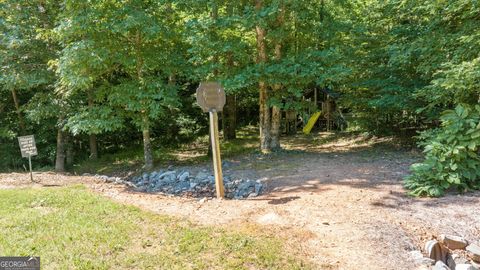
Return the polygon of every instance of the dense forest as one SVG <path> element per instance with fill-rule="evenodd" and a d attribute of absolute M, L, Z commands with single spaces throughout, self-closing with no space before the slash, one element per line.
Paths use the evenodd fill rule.
<path fill-rule="evenodd" d="M 415 195 L 439 196 L 451 188 L 463 190 L 480 188 L 480 3 L 468 0 L 423 1 L 405 0 L 312 0 L 241 0 L 237 1 L 199 0 L 173 0 L 169 1 L 127 0 L 77 1 L 71 0 L 0 0 L 0 170 L 22 170 L 23 163 L 16 136 L 35 134 L 39 151 L 36 167 L 51 167 L 63 172 L 75 161 L 100 158 L 103 154 L 120 152 L 128 148 L 143 148 L 145 170 L 154 167 L 153 149 L 166 145 L 186 143 L 208 133 L 208 117 L 196 104 L 194 92 L 200 81 L 219 81 L 225 89 L 227 102 L 221 117 L 223 140 L 235 139 L 238 128 L 249 124 L 258 125 L 261 151 L 268 152 L 281 148 L 281 112 L 289 110 L 308 111 L 313 104 L 303 97 L 315 89 L 328 89 L 340 94 L 336 106 L 348 115 L 346 130 L 368 132 L 381 135 L 412 136 L 425 151 L 425 161 L 412 166 L 412 173 L 405 182 Z"/>

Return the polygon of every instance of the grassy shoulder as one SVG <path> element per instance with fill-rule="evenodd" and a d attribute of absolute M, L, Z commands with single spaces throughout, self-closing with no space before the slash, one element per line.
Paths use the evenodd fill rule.
<path fill-rule="evenodd" d="M 0 230 L 0 256 L 27 256 L 32 255 L 41 256 L 43 269 L 303 269 L 308 268 L 304 261 L 286 252 L 282 240 L 271 235 L 266 235 L 255 229 L 236 228 L 231 230 L 193 225 L 185 221 L 143 211 L 137 208 L 112 202 L 89 191 L 82 186 L 61 187 L 63 188 L 22 189 L 0 190 Z"/>

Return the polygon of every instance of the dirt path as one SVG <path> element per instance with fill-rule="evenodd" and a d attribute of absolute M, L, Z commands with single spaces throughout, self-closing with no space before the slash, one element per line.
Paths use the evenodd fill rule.
<path fill-rule="evenodd" d="M 440 199 L 417 199 L 406 196 L 401 180 L 416 157 L 409 153 L 386 147 L 365 148 L 361 143 L 349 142 L 353 147 L 342 148 L 342 144 L 337 141 L 334 148 L 326 147 L 311 148 L 306 151 L 295 151 L 305 147 L 298 143 L 291 144 L 287 141 L 286 148 L 291 150 L 275 154 L 267 158 L 249 156 L 240 161 L 237 170 L 254 170 L 267 184 L 268 192 L 264 195 L 249 200 L 208 200 L 202 203 L 198 200 L 135 192 L 118 185 L 110 184 L 86 177 L 67 177 L 52 175 L 37 176 L 44 183 L 56 184 L 78 182 L 86 183 L 92 189 L 117 201 L 134 205 L 160 213 L 184 217 L 201 224 L 232 226 L 237 224 L 254 223 L 290 239 L 289 244 L 317 264 L 320 269 L 424 269 L 413 260 L 412 251 L 419 250 L 425 241 L 440 233 L 453 233 L 476 241 L 480 239 L 480 192 L 463 195 L 449 195 Z M 0 187 L 4 188 L 22 183 L 21 175 L 0 175 Z"/>

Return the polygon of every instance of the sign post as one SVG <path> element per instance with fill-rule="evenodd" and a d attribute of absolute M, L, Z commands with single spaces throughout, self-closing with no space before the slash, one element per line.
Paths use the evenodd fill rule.
<path fill-rule="evenodd" d="M 33 178 L 32 165 L 31 159 L 31 155 L 28 156 L 29 164 L 30 178 L 31 182 L 34 182 Z"/>
<path fill-rule="evenodd" d="M 212 147 L 215 182 L 217 198 L 224 198 L 224 190 L 222 169 L 220 152 L 218 124 L 218 116 L 217 112 L 222 111 L 226 101 L 225 93 L 224 90 L 218 82 L 201 82 L 196 92 L 197 96 L 197 101 L 202 110 L 209 113 L 211 141 Z"/>
<path fill-rule="evenodd" d="M 30 135 L 26 136 L 22 136 L 18 137 L 19 144 L 21 152 L 21 154 L 23 158 L 27 157 L 29 161 L 30 180 L 34 183 L 33 176 L 31 157 L 37 155 L 37 150 L 34 135 Z"/>

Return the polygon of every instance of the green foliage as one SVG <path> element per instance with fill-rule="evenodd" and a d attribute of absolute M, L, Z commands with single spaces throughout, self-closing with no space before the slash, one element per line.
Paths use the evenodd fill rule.
<path fill-rule="evenodd" d="M 418 196 L 424 195 L 433 196 L 442 196 L 446 190 L 455 189 L 462 191 L 474 189 L 480 189 L 480 157 L 479 153 L 480 145 L 480 106 L 459 105 L 453 110 L 449 110 L 444 112 L 441 117 L 442 124 L 440 128 L 433 131 L 425 132 L 421 135 L 422 143 L 426 157 L 422 163 L 412 165 L 412 175 L 406 177 L 405 186 L 412 190 L 410 194 Z"/>
<path fill-rule="evenodd" d="M 124 120 L 129 120 L 140 129 L 149 128 L 144 119 L 153 120 L 158 119 L 160 115 L 166 113 L 170 107 L 177 106 L 177 86 L 168 84 L 167 79 L 183 63 L 177 58 L 167 56 L 177 54 L 178 45 L 173 45 L 172 41 L 177 35 L 172 16 L 176 16 L 163 2 L 132 1 L 125 5 L 117 5 L 117 1 L 108 1 L 96 4 L 67 1 L 65 12 L 56 31 L 57 40 L 65 45 L 58 63 L 58 72 L 62 95 L 69 97 L 83 91 L 94 91 L 94 99 L 100 106 L 96 108 L 83 109 L 84 113 L 71 119 L 67 125 L 75 133 L 84 132 L 93 134 L 120 129 Z"/>
<path fill-rule="evenodd" d="M 479 44 L 478 16 L 473 15 L 480 13 L 480 6 L 470 1 L 428 1 L 420 4 L 412 0 L 391 0 L 387 1 L 372 1 L 357 9 L 358 16 L 355 22 L 356 28 L 351 36 L 350 42 L 352 49 L 349 54 L 353 60 L 351 65 L 353 72 L 347 83 L 348 87 L 343 88 L 342 104 L 352 110 L 353 116 L 361 119 L 359 123 L 363 129 L 380 133 L 396 133 L 406 129 L 421 129 L 435 127 L 440 112 L 453 108 L 460 103 L 475 104 L 478 100 L 479 93 L 474 81 L 478 81 L 478 52 L 474 50 Z"/>
<path fill-rule="evenodd" d="M 58 10 L 57 1 L 50 1 L 6 0 L 0 2 L 0 91 L 4 90 L 19 89 L 24 91 L 50 84 L 54 79 L 53 72 L 47 68 L 48 60 L 52 58 L 55 52 L 54 44 L 49 42 L 47 33 L 52 21 Z"/>
<path fill-rule="evenodd" d="M 199 82 L 205 80 L 219 80 L 225 88 L 228 95 L 236 95 L 238 123 L 244 125 L 258 123 L 258 84 L 261 80 L 267 86 L 268 106 L 305 113 L 316 109 L 303 97 L 314 89 L 327 88 L 342 94 L 336 105 L 349 120 L 349 129 L 372 133 L 409 135 L 421 130 L 438 128 L 440 113 L 462 104 L 471 109 L 479 102 L 480 58 L 478 52 L 480 32 L 479 21 L 480 6 L 471 0 L 441 1 L 389 0 L 345 1 L 267 0 L 257 6 L 255 1 L 183 0 L 167 1 L 134 0 L 130 1 L 108 0 L 103 1 L 3 0 L 0 5 L 0 137 L 3 156 L 0 167 L 21 168 L 23 163 L 17 157 L 15 136 L 35 133 L 39 142 L 40 159 L 43 165 L 53 165 L 57 130 L 61 128 L 78 160 L 89 156 L 88 136 L 96 135 L 100 153 L 111 153 L 137 147 L 141 142 L 140 130 L 150 132 L 152 145 L 159 148 L 193 140 L 206 134 L 207 117 L 196 107 L 194 93 Z M 256 26 L 265 29 L 266 61 L 259 61 Z M 445 131 L 442 127 L 428 137 L 428 142 Z M 344 120 L 336 111 L 334 118 Z"/>

